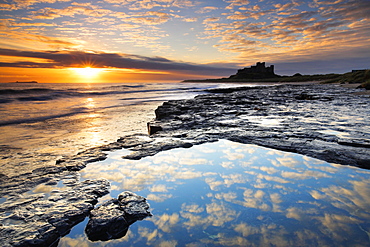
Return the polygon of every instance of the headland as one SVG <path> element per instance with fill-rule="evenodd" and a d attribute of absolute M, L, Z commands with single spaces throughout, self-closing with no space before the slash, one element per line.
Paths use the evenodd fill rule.
<path fill-rule="evenodd" d="M 333 74 L 335 73 L 325 74 L 303 75 L 300 73 L 296 73 L 291 76 L 287 76 L 277 75 L 274 70 L 276 66 L 272 65 L 266 67 L 266 62 L 257 62 L 255 66 L 250 67 L 237 70 L 237 73 L 228 77 L 212 79 L 192 80 L 184 80 L 184 82 L 190 82 L 195 83 L 199 82 L 216 83 L 223 82 L 221 83 L 236 82 L 246 82 L 250 83 L 254 82 L 261 83 L 280 83 L 303 82 L 317 82 L 331 84 L 329 83 L 350 84 L 361 84 L 365 88 L 370 89 L 370 70 L 363 69 L 361 70 L 353 70 L 350 72 L 342 74 Z"/>

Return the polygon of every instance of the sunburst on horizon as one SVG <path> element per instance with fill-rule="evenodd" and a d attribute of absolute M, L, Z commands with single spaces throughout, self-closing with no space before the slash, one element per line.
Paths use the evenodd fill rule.
<path fill-rule="evenodd" d="M 95 68 L 88 66 L 87 67 L 79 68 L 70 68 L 70 70 L 72 70 L 80 77 L 86 79 L 92 79 L 98 77 L 99 75 L 103 70 L 104 69 L 99 68 Z"/>

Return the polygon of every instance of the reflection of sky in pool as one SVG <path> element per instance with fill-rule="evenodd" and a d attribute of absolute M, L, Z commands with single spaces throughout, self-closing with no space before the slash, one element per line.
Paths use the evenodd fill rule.
<path fill-rule="evenodd" d="M 248 145 L 222 140 L 215 143 L 204 144 L 187 149 L 178 149 L 162 152 L 152 157 L 148 157 L 138 161 L 124 160 L 120 156 L 127 154 L 127 150 L 113 152 L 106 161 L 90 164 L 82 172 L 82 178 L 108 178 L 112 184 L 112 191 L 110 196 L 115 197 L 123 191 L 129 190 L 147 198 L 151 206 L 150 210 L 154 216 L 132 224 L 125 238 L 104 242 L 89 242 L 83 233 L 83 224 L 78 226 L 67 236 L 60 241 L 60 246 L 255 246 L 368 246 L 370 242 L 370 171 L 344 166 L 329 164 L 323 161 L 295 154 L 282 152 L 253 145 Z"/>

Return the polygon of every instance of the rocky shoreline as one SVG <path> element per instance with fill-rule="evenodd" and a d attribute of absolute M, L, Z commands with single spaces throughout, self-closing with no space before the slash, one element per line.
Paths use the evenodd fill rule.
<path fill-rule="evenodd" d="M 56 245 L 61 237 L 67 234 L 71 228 L 89 216 L 99 198 L 109 192 L 109 182 L 105 180 L 87 180 L 81 182 L 78 171 L 84 168 L 89 163 L 106 159 L 107 152 L 124 148 L 133 151 L 122 158 L 135 160 L 174 148 L 188 148 L 194 145 L 225 139 L 242 143 L 254 144 L 285 151 L 298 153 L 330 162 L 370 169 L 370 134 L 368 120 L 370 114 L 369 95 L 354 95 L 364 89 L 345 88 L 331 85 L 310 84 L 312 85 L 283 85 L 267 87 L 246 87 L 227 89 L 215 89 L 189 100 L 176 100 L 166 102 L 156 110 L 156 119 L 148 124 L 158 132 L 150 136 L 143 135 L 133 135 L 122 137 L 115 142 L 104 146 L 93 148 L 72 156 L 57 160 L 55 166 L 39 168 L 29 173 L 13 177 L 0 176 L 0 193 L 1 197 L 0 212 L 0 245 L 5 246 L 45 246 Z M 36 188 L 42 191 L 41 187 L 52 188 L 44 193 L 27 193 Z M 65 187 L 62 191 L 55 186 L 62 181 Z"/>
<path fill-rule="evenodd" d="M 165 137 L 178 137 L 180 141 L 209 141 L 223 139 L 249 144 L 255 144 L 270 148 L 297 153 L 320 159 L 328 162 L 354 166 L 370 169 L 370 136 L 368 118 L 370 112 L 368 95 L 354 95 L 364 89 L 352 89 L 339 86 L 315 84 L 308 85 L 283 85 L 268 87 L 249 87 L 208 90 L 212 94 L 200 95 L 194 99 L 179 101 L 166 102 L 156 110 L 156 121 L 150 124 L 160 126 L 164 129 L 156 136 Z"/>

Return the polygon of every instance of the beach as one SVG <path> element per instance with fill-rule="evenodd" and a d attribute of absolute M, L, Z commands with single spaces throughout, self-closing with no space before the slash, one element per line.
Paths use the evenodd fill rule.
<path fill-rule="evenodd" d="M 65 108 L 47 119 L 39 113 L 38 119 L 31 114 L 21 125 L 13 115 L 3 121 L 1 129 L 9 133 L 2 141 L 3 161 L 1 218 L 2 232 L 13 237 L 0 239 L 5 246 L 45 243 L 72 246 L 77 243 L 89 245 L 157 245 L 184 246 L 188 244 L 206 244 L 226 246 L 261 246 L 267 243 L 276 243 L 280 246 L 306 244 L 335 246 L 348 244 L 348 239 L 356 236 L 358 244 L 368 243 L 367 234 L 370 202 L 367 189 L 370 182 L 368 170 L 358 168 L 369 168 L 368 95 L 357 95 L 362 89 L 345 89 L 336 85 L 301 84 L 297 85 L 259 86 L 223 85 L 166 84 L 146 87 L 142 85 L 120 85 L 113 91 L 120 92 L 131 86 L 127 97 L 122 94 L 112 93 L 112 89 L 70 89 L 62 91 L 80 95 L 76 98 L 62 97 Z M 125 237 L 105 242 L 89 240 L 84 234 L 87 217 L 94 207 L 115 198 L 126 189 L 147 198 L 153 216 L 130 226 Z M 150 126 L 160 127 L 161 131 L 149 136 L 146 129 L 148 121 Z M 41 107 L 45 101 L 32 95 L 33 109 Z M 345 237 L 341 239 L 338 224 L 346 228 Z M 332 192 L 344 190 L 348 193 L 339 197 Z M 311 237 L 297 237 L 307 231 Z M 293 231 L 298 223 L 304 221 L 304 225 Z M 338 183 L 339 176 L 345 182 Z M 136 93 L 145 97 L 134 97 Z M 345 205 L 337 205 L 345 200 Z M 325 190 L 328 185 L 332 191 Z M 27 215 L 26 211 L 35 212 Z M 182 236 L 189 236 L 186 241 Z"/>

